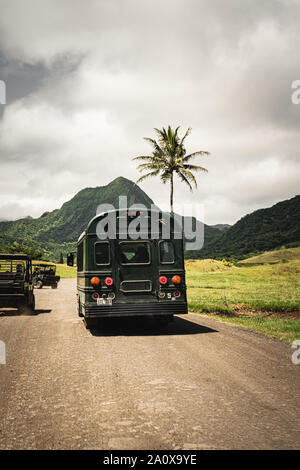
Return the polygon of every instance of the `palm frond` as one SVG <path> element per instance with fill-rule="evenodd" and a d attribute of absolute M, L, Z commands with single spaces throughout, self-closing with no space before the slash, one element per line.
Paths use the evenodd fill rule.
<path fill-rule="evenodd" d="M 198 152 L 194 152 L 188 155 L 186 155 L 183 157 L 183 161 L 186 162 L 197 156 L 211 155 L 210 154 L 210 153 L 206 151 L 196 151 Z"/>
<path fill-rule="evenodd" d="M 154 129 L 158 136 L 159 140 L 159 141 L 163 141 L 167 140 L 167 134 L 165 128 L 163 127 L 162 129 L 154 128 Z"/>
<path fill-rule="evenodd" d="M 141 160 L 144 161 L 148 160 L 152 160 L 153 156 L 154 155 L 150 155 L 146 156 L 141 156 L 133 157 L 132 160 L 139 160 L 137 161 Z"/>
<path fill-rule="evenodd" d="M 163 151 L 157 141 L 154 139 L 146 137 L 144 137 L 144 140 L 148 142 L 154 147 L 155 151 L 161 154 L 163 153 Z"/>
<path fill-rule="evenodd" d="M 166 171 L 162 173 L 160 177 L 160 178 L 164 185 L 167 181 L 169 181 L 171 177 L 171 173 Z"/>
<path fill-rule="evenodd" d="M 183 175 L 182 174 L 188 179 L 188 180 L 193 182 L 196 188 L 197 188 L 197 182 L 195 177 L 192 173 L 192 172 L 187 169 L 183 168 L 181 168 L 175 173 Z"/>
<path fill-rule="evenodd" d="M 161 163 L 157 162 L 152 162 L 148 163 L 144 163 L 137 166 L 139 167 L 137 167 L 140 172 L 146 169 L 151 169 L 155 170 L 157 169 L 161 169 L 165 166 Z"/>
<path fill-rule="evenodd" d="M 137 184 L 141 182 L 147 178 L 151 177 L 156 176 L 158 175 L 160 170 L 158 168 L 158 170 L 148 173 L 147 174 L 142 176 L 137 180 L 135 184 Z"/>
<path fill-rule="evenodd" d="M 184 169 L 196 171 L 208 172 L 209 171 L 205 168 L 198 165 L 189 164 L 185 164 L 184 162 L 183 167 Z"/>
<path fill-rule="evenodd" d="M 149 163 L 157 163 L 166 164 L 166 159 L 159 155 L 158 155 L 154 152 L 152 155 L 148 156 L 141 156 L 132 158 L 132 160 L 143 161 Z"/>
<path fill-rule="evenodd" d="M 193 190 L 192 186 L 188 180 L 182 173 L 179 172 L 177 173 L 180 179 L 187 184 L 191 192 Z"/>
<path fill-rule="evenodd" d="M 182 146 L 185 139 L 190 133 L 191 132 L 191 128 L 189 127 L 185 133 L 182 139 L 181 140 L 179 145 Z"/>

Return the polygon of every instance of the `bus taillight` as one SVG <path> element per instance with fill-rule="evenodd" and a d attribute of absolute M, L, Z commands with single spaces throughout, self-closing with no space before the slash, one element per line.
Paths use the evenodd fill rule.
<path fill-rule="evenodd" d="M 99 286 L 100 284 L 100 279 L 97 277 L 93 277 L 90 281 L 91 284 L 95 287 Z"/>
<path fill-rule="evenodd" d="M 95 293 L 92 294 L 92 297 L 95 301 L 99 296 L 99 294 L 95 292 Z"/>
<path fill-rule="evenodd" d="M 159 279 L 160 284 L 165 285 L 167 284 L 168 280 L 166 276 L 160 276 Z"/>
<path fill-rule="evenodd" d="M 108 286 L 112 286 L 113 284 L 113 278 L 111 277 L 106 277 L 105 280 L 105 284 Z"/>
<path fill-rule="evenodd" d="M 172 282 L 176 285 L 180 284 L 181 282 L 181 277 L 178 275 L 174 275 L 172 278 Z"/>

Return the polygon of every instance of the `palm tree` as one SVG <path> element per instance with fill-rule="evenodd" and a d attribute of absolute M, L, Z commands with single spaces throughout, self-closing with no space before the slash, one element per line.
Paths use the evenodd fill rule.
<path fill-rule="evenodd" d="M 152 145 L 154 150 L 151 155 L 141 156 L 132 159 L 135 160 L 145 162 L 138 165 L 139 172 L 148 171 L 148 173 L 140 177 L 136 182 L 136 184 L 141 182 L 147 178 L 159 175 L 163 184 L 170 182 L 170 211 L 173 216 L 174 176 L 175 172 L 181 180 L 186 183 L 191 191 L 193 190 L 193 184 L 197 189 L 197 182 L 193 172 L 200 171 L 207 172 L 207 168 L 189 163 L 193 159 L 198 156 L 209 155 L 208 151 L 197 151 L 190 154 L 186 155 L 186 150 L 184 144 L 185 139 L 191 133 L 191 128 L 188 128 L 183 137 L 179 138 L 178 134 L 179 126 L 174 131 L 169 125 L 167 130 L 164 128 L 160 129 L 154 128 L 158 136 L 158 140 L 145 137 L 144 139 Z"/>

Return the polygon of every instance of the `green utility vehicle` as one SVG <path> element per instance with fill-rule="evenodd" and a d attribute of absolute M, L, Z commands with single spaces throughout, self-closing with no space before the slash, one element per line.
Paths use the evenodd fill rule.
<path fill-rule="evenodd" d="M 53 289 L 56 289 L 61 277 L 56 275 L 56 265 L 52 264 L 33 264 L 33 283 L 34 287 L 40 289 L 44 286 L 49 286 Z"/>
<path fill-rule="evenodd" d="M 29 312 L 34 313 L 35 309 L 35 297 L 33 292 L 32 275 L 32 262 L 30 257 L 25 254 L 0 254 L 0 308 L 17 308 L 22 312 Z"/>

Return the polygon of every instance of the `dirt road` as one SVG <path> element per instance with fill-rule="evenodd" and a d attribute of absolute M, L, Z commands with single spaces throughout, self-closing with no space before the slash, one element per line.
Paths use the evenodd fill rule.
<path fill-rule="evenodd" d="M 87 331 L 75 311 L 75 279 L 62 280 L 57 291 L 46 288 L 36 292 L 38 316 L 20 316 L 8 311 L 0 312 L 0 339 L 6 343 L 7 363 L 0 366 L 0 448 L 5 449 L 92 449 L 188 449 L 299 448 L 300 440 L 299 398 L 300 392 L 300 366 L 291 364 L 291 346 L 241 329 L 192 315 L 178 317 L 169 327 L 159 332 L 151 325 L 116 322 L 98 331 Z"/>

